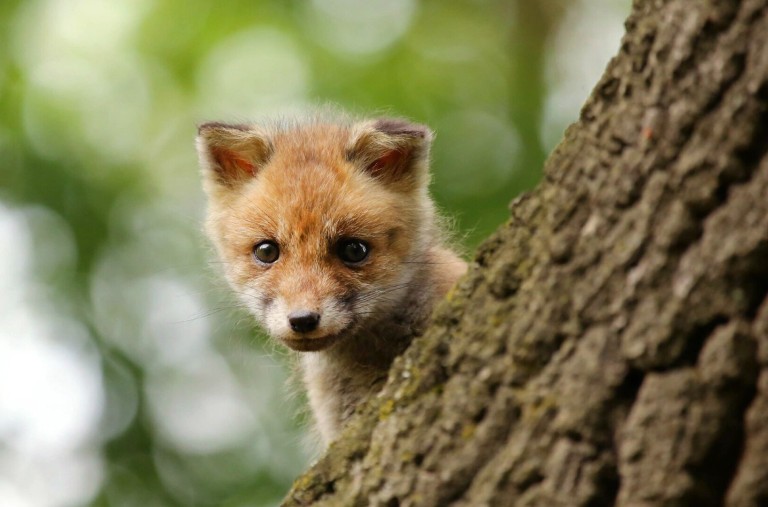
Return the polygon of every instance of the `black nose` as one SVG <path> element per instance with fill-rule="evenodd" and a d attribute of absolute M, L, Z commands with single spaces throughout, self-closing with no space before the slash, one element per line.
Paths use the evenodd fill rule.
<path fill-rule="evenodd" d="M 288 320 L 293 331 L 300 333 L 307 333 L 312 331 L 317 328 L 320 318 L 320 314 L 314 312 L 302 311 L 296 311 L 288 315 Z"/>

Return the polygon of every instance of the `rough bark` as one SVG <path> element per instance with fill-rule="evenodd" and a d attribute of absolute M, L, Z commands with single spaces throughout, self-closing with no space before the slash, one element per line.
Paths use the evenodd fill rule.
<path fill-rule="evenodd" d="M 341 439 L 295 484 L 284 505 L 768 505 L 768 102 L 768 1 L 762 0 L 693 2 L 686 0 L 636 0 L 623 43 L 574 125 L 545 165 L 545 180 L 535 191 L 512 202 L 510 219 L 477 251 L 473 267 L 437 310 L 432 325 L 395 363 L 381 395 L 360 408 Z"/>

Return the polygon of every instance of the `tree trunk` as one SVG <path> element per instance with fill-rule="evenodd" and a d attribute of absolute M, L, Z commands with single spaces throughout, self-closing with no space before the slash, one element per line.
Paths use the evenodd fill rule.
<path fill-rule="evenodd" d="M 284 505 L 584 505 L 768 505 L 768 130 L 768 0 L 690 2 L 686 0 L 636 0 L 620 50 L 567 135 L 545 165 L 545 180 L 535 191 L 512 202 L 511 217 L 477 252 L 471 270 L 438 308 L 431 326 L 395 363 L 381 395 L 360 408 L 342 437 L 294 486 Z"/>

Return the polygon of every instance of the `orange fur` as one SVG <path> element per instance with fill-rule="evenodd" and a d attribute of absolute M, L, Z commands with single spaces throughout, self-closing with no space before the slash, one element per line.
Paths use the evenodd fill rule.
<path fill-rule="evenodd" d="M 205 124 L 199 128 L 198 145 L 205 188 L 209 197 L 207 231 L 224 262 L 226 278 L 265 329 L 274 337 L 295 350 L 306 351 L 301 358 L 302 371 L 317 424 L 326 444 L 337 436 L 341 426 L 357 404 L 378 390 L 394 357 L 422 330 L 434 304 L 466 268 L 464 262 L 444 247 L 428 192 L 428 153 L 432 134 L 426 127 L 392 119 L 354 122 L 343 119 L 314 118 L 295 123 L 250 125 Z M 344 240 L 362 241 L 368 248 L 368 257 L 357 265 L 343 261 L 338 246 Z M 280 248 L 278 260 L 267 264 L 254 259 L 253 247 L 267 240 Z M 320 317 L 316 328 L 297 331 L 288 315 L 310 312 Z"/>

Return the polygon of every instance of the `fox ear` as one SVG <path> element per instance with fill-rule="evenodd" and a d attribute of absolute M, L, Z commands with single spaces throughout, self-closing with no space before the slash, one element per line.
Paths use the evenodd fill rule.
<path fill-rule="evenodd" d="M 205 181 L 223 186 L 232 188 L 251 178 L 266 164 L 273 150 L 272 144 L 268 136 L 259 127 L 250 125 L 233 125 L 221 123 L 206 123 L 199 126 L 196 142 L 199 160 Z"/>
<path fill-rule="evenodd" d="M 347 158 L 361 167 L 373 177 L 385 182 L 407 182 L 414 186 L 426 185 L 429 150 L 433 135 L 428 127 L 399 119 L 382 118 L 361 124 L 357 128 L 357 132 L 347 152 Z"/>

